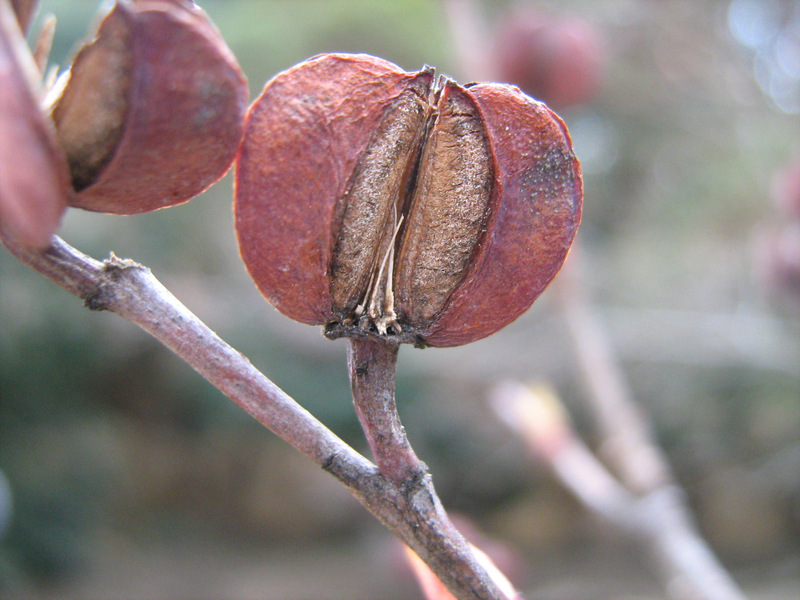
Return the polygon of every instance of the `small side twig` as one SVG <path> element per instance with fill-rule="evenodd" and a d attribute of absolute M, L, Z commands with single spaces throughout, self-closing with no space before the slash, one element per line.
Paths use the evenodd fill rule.
<path fill-rule="evenodd" d="M 411 546 L 430 567 L 431 561 L 443 560 L 462 569 L 462 576 L 472 580 L 470 584 L 477 590 L 488 582 L 473 577 L 470 572 L 484 572 L 486 564 L 452 524 L 437 496 L 427 467 L 416 455 L 408 440 L 397 410 L 395 395 L 395 380 L 398 345 L 378 339 L 350 338 L 348 349 L 348 365 L 355 409 L 376 462 L 382 475 L 404 498 L 407 503 L 417 509 L 417 516 L 410 522 L 413 535 L 441 540 L 440 555 L 431 553 L 428 545 L 421 549 Z M 492 593 L 501 598 L 509 597 L 500 591 L 507 580 L 489 575 L 489 581 L 493 589 Z M 432 569 L 440 578 L 442 572 Z"/>
<path fill-rule="evenodd" d="M 410 484 L 398 486 L 383 476 L 377 467 L 339 438 L 257 369 L 246 357 L 226 343 L 181 303 L 143 265 L 116 257 L 100 262 L 80 252 L 56 236 L 45 252 L 30 251 L 10 238 L 2 238 L 3 243 L 18 259 L 71 293 L 81 298 L 89 309 L 111 311 L 139 326 L 158 340 L 248 413 L 344 484 L 356 499 L 420 556 L 455 596 L 463 600 L 504 600 L 508 598 L 472 552 L 470 546 L 451 524 L 433 488 L 431 477 L 426 471 L 413 478 Z M 391 404 L 394 399 L 392 374 Z M 381 353 L 386 349 L 371 349 Z"/>
<path fill-rule="evenodd" d="M 384 477 L 396 486 L 400 487 L 418 479 L 427 473 L 427 467 L 417 457 L 408 440 L 398 414 L 395 399 L 395 372 L 399 346 L 379 340 L 350 338 L 348 348 L 348 366 L 355 409 L 378 467 Z"/>

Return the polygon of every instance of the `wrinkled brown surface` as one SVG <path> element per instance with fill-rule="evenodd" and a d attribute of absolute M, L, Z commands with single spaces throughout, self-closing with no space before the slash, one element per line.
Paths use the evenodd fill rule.
<path fill-rule="evenodd" d="M 460 86 L 449 84 L 444 88 L 439 105 L 439 114 L 427 138 L 412 203 L 407 212 L 406 223 L 394 273 L 396 301 L 401 322 L 423 333 L 441 310 L 449 296 L 462 280 L 468 263 L 481 239 L 490 208 L 495 169 L 486 130 L 479 111 L 471 96 Z"/>
<path fill-rule="evenodd" d="M 480 84 L 469 88 L 484 115 L 498 166 L 498 181 L 502 191 L 490 218 L 485 246 L 472 264 L 468 275 L 430 331 L 425 341 L 434 346 L 453 346 L 480 339 L 500 329 L 526 311 L 559 270 L 566 256 L 580 222 L 582 205 L 582 182 L 579 163 L 572 150 L 570 138 L 562 121 L 543 104 L 534 101 L 514 87 L 500 84 Z"/>
<path fill-rule="evenodd" d="M 101 26 L 100 43 L 90 48 L 76 65 L 76 79 L 67 86 L 62 101 L 70 106 L 56 106 L 55 114 L 71 115 L 69 122 L 77 122 L 78 115 L 88 115 L 92 124 L 81 140 L 79 127 L 71 127 L 68 138 L 71 157 L 88 157 L 86 168 L 77 170 L 78 187 L 89 184 L 76 195 L 72 205 L 85 209 L 122 214 L 145 212 L 187 201 L 221 178 L 231 165 L 242 135 L 242 124 L 247 102 L 247 84 L 233 55 L 204 13 L 188 3 L 175 0 L 139 0 L 132 4 L 117 5 Z M 130 57 L 119 55 L 126 44 L 118 38 L 117 25 L 120 21 L 128 24 Z M 103 28 L 113 27 L 112 41 L 104 41 Z M 128 87 L 126 98 L 120 88 Z M 129 80 L 123 75 L 130 68 Z M 84 93 L 72 86 L 81 86 Z M 94 59 L 88 53 L 98 53 Z M 80 180 L 87 175 L 90 181 Z"/>
<path fill-rule="evenodd" d="M 370 276 L 380 268 L 398 220 L 420 144 L 424 127 L 430 111 L 427 101 L 432 81 L 431 73 L 422 72 L 416 79 L 409 82 L 409 88 L 390 103 L 378 124 L 369 143 L 359 158 L 347 190 L 339 204 L 342 214 L 341 223 L 334 234 L 335 244 L 330 272 L 332 300 L 335 313 L 343 313 L 353 310 L 366 294 Z"/>
<path fill-rule="evenodd" d="M 17 21 L 8 3 L 0 1 L 0 228 L 3 234 L 10 236 L 26 246 L 38 249 L 46 248 L 58 226 L 66 206 L 69 184 L 65 159 L 56 144 L 52 125 L 44 116 L 39 108 L 37 95 L 38 73 L 19 29 Z"/>
<path fill-rule="evenodd" d="M 334 228 L 338 229 L 339 202 L 350 185 L 353 172 L 387 107 L 408 87 L 414 76 L 385 61 L 364 55 L 322 55 L 281 73 L 269 82 L 248 113 L 245 137 L 237 163 L 235 213 L 236 227 L 241 253 L 249 272 L 266 298 L 283 313 L 299 321 L 311 324 L 325 324 L 344 315 L 334 314 L 329 273 L 335 243 Z"/>
<path fill-rule="evenodd" d="M 113 157 L 122 136 L 130 103 L 131 85 L 133 77 L 133 53 L 134 15 L 123 9 L 115 9 L 103 20 L 95 40 L 80 50 L 71 66 L 69 83 L 53 111 L 53 117 L 58 133 L 59 140 L 68 158 L 74 188 L 79 191 L 94 183 Z"/>

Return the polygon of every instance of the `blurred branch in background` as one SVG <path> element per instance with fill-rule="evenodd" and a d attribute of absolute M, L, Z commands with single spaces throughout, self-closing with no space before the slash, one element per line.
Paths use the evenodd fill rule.
<path fill-rule="evenodd" d="M 600 433 L 600 452 L 617 477 L 611 474 L 579 438 L 554 391 L 534 391 L 514 382 L 501 385 L 494 390 L 492 405 L 499 417 L 524 438 L 531 450 L 587 508 L 641 542 L 655 557 L 664 575 L 665 588 L 671 597 L 684 600 L 744 600 L 744 595 L 699 534 L 684 499 L 684 493 L 674 479 L 669 464 L 654 439 L 651 422 L 636 403 L 608 336 L 594 313 L 580 270 L 580 241 L 576 242 L 565 266 L 552 285 L 557 294 L 558 306 L 570 331 L 580 370 L 588 388 L 588 404 Z M 600 62 L 599 45 L 589 30 L 564 20 L 548 22 L 548 16 L 531 12 L 511 22 L 512 29 L 499 35 L 494 48 L 489 46 L 477 4 L 471 0 L 444 0 L 457 55 L 465 72 L 482 78 L 507 80 L 557 108 L 588 102 L 596 88 L 591 78 L 596 75 Z"/>
<path fill-rule="evenodd" d="M 634 465 L 636 490 L 622 483 L 610 474 L 575 432 L 556 393 L 547 387 L 528 387 L 516 382 L 508 381 L 496 386 L 492 394 L 491 404 L 497 415 L 522 437 L 531 451 L 586 508 L 643 545 L 656 561 L 664 578 L 664 587 L 670 597 L 682 600 L 744 600 L 745 596 L 718 561 L 696 529 L 680 488 L 658 472 L 657 461 Z M 652 456 L 660 459 L 657 447 L 648 440 L 640 418 L 620 419 L 621 426 L 613 428 L 608 436 L 627 438 L 632 445 L 627 450 L 628 457 L 614 462 L 625 463 L 639 456 Z"/>
<path fill-rule="evenodd" d="M 669 465 L 654 441 L 651 422 L 636 403 L 606 332 L 592 309 L 590 300 L 582 282 L 580 250 L 575 248 L 553 288 L 558 294 L 558 306 L 569 328 L 579 366 L 588 390 L 588 406 L 593 413 L 602 440 L 601 453 L 619 477 L 624 487 L 635 493 L 650 493 L 664 486 L 675 485 Z"/>

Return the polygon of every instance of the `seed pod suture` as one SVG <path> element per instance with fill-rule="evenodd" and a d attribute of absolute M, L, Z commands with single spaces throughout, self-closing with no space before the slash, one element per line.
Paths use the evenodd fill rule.
<path fill-rule="evenodd" d="M 556 115 L 512 86 L 485 84 L 464 87 L 444 78 L 435 81 L 432 68 L 409 74 L 391 63 L 366 55 L 320 55 L 274 77 L 249 110 L 236 170 L 235 221 L 242 258 L 260 290 L 282 313 L 308 324 L 324 324 L 326 337 L 372 337 L 424 346 L 455 346 L 490 335 L 519 316 L 531 305 L 562 265 L 581 219 L 582 177 L 566 128 Z"/>

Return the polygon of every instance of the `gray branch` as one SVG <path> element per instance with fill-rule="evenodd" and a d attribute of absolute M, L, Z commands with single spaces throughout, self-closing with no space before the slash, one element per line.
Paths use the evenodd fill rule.
<path fill-rule="evenodd" d="M 18 259 L 82 300 L 89 309 L 111 311 L 139 326 L 172 351 L 250 415 L 343 483 L 357 500 L 420 556 L 457 598 L 465 600 L 505 600 L 505 596 L 475 557 L 464 539 L 451 525 L 433 487 L 430 475 L 426 473 L 415 480 L 414 485 L 396 486 L 385 479 L 376 466 L 344 442 L 252 365 L 246 357 L 226 343 L 170 293 L 147 268 L 133 261 L 112 256 L 103 262 L 90 258 L 56 237 L 44 253 L 27 250 L 10 239 L 3 239 L 4 244 Z"/>

